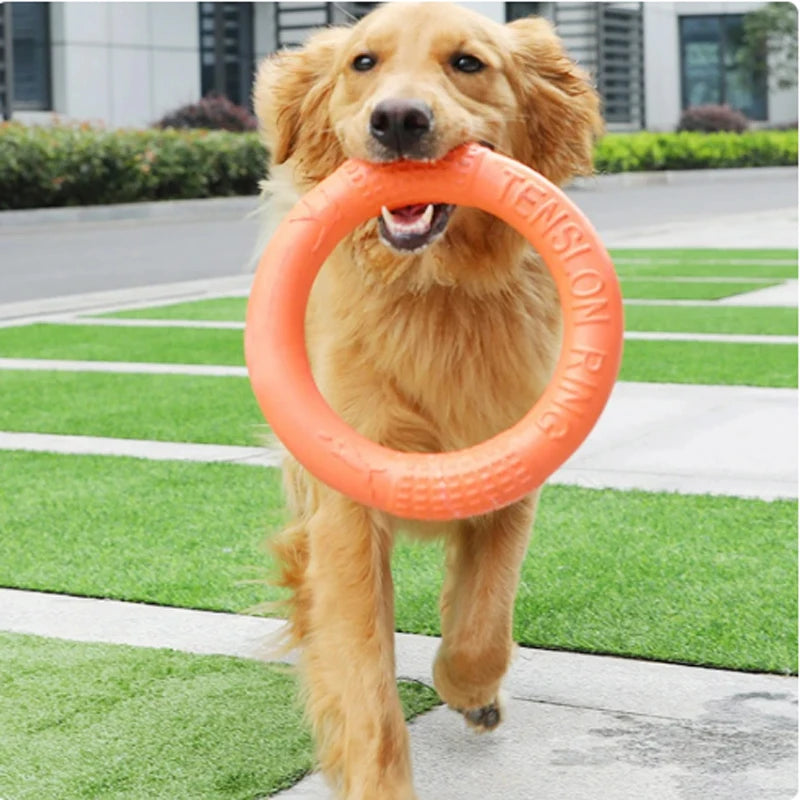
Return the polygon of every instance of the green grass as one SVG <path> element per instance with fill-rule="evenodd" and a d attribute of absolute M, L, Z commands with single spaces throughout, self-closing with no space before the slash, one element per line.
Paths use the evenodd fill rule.
<path fill-rule="evenodd" d="M 728 278 L 773 279 L 779 280 L 797 278 L 797 267 L 789 264 L 772 264 L 758 265 L 738 263 L 706 263 L 672 262 L 640 263 L 633 258 L 630 262 L 622 261 L 615 263 L 616 272 L 622 278 L 645 278 L 649 277 L 676 278 L 702 277 L 723 279 Z"/>
<path fill-rule="evenodd" d="M 781 672 L 796 671 L 796 620 L 797 502 L 768 502 L 730 498 L 548 487 L 545 491 L 517 602 L 515 635 L 522 644 L 736 668 Z M 266 533 L 283 524 L 278 472 L 236 465 L 191 464 L 9 452 L 0 454 L 4 491 L 0 498 L 0 585 L 236 612 L 277 596 L 274 590 L 256 583 L 241 583 L 267 575 L 270 564 L 259 544 Z M 441 580 L 441 554 L 438 547 L 400 543 L 395 556 L 398 625 L 402 630 L 433 634 L 438 632 L 437 596 Z"/>
<path fill-rule="evenodd" d="M 0 329 L 0 357 L 85 360 L 225 365 L 242 366 L 244 362 L 242 331 L 181 328 L 147 328 L 143 327 L 125 328 L 84 325 L 63 325 L 42 323 Z"/>
<path fill-rule="evenodd" d="M 0 505 L 0 585 L 168 605 L 243 612 L 266 598 L 262 584 L 270 566 L 262 545 L 267 533 L 282 526 L 284 519 L 278 471 L 246 466 L 83 456 L 79 457 L 18 452 L 0 452 L 0 469 L 4 477 Z"/>
<path fill-rule="evenodd" d="M 677 279 L 673 281 L 655 280 L 651 281 L 638 279 L 632 280 L 621 277 L 620 282 L 623 298 L 627 300 L 640 299 L 683 300 L 716 300 L 776 285 L 780 281 L 750 282 L 733 282 L 719 281 L 698 283 Z"/>
<path fill-rule="evenodd" d="M 666 383 L 688 383 L 714 385 L 740 385 L 782 387 L 796 387 L 798 378 L 797 345 L 773 345 L 703 342 L 629 340 L 625 342 L 623 358 L 619 379 L 624 381 Z"/>
<path fill-rule="evenodd" d="M 216 321 L 244 321 L 247 302 L 247 297 L 224 297 L 213 299 L 152 306 L 99 315 L 120 318 L 170 319 Z"/>
<path fill-rule="evenodd" d="M 604 653 L 730 668 L 788 673 L 797 671 L 797 503 L 660 493 L 604 491 L 549 485 L 543 493 L 533 537 L 525 562 L 515 612 L 514 638 L 529 646 Z M 393 567 L 401 596 L 396 613 L 400 630 L 438 634 L 436 608 L 441 559 L 432 557 L 430 546 L 417 543 L 399 549 Z"/>
<path fill-rule="evenodd" d="M 256 662 L 219 656 L 198 656 L 163 650 L 59 641 L 0 633 L 0 796 L 9 800 L 70 800 L 166 798 L 173 800 L 252 800 L 291 786 L 312 767 L 311 741 L 295 699 L 295 681 L 285 669 Z M 402 684 L 399 690 L 409 717 L 438 703 L 434 691 L 418 684 Z"/>
<path fill-rule="evenodd" d="M 2 398 L 0 405 L 0 430 L 223 444 L 253 445 L 267 429 L 247 379 L 166 375 L 143 375 L 9 370 L 1 372 Z"/>
<path fill-rule="evenodd" d="M 613 250 L 611 252 L 618 274 L 622 277 L 640 276 L 707 277 L 742 277 L 788 279 L 797 277 L 797 250 Z"/>
<path fill-rule="evenodd" d="M 768 308 L 721 306 L 716 307 L 676 306 L 647 306 L 627 305 L 624 311 L 626 331 L 658 331 L 702 333 L 779 335 L 798 335 L 798 312 L 796 308 L 772 307 Z"/>

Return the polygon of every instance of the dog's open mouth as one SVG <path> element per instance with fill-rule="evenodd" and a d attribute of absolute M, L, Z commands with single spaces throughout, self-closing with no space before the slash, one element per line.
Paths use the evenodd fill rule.
<path fill-rule="evenodd" d="M 393 249 L 406 253 L 422 250 L 433 242 L 444 232 L 454 208 L 452 204 L 415 204 L 389 210 L 386 206 L 382 207 L 379 222 L 379 231 L 382 241 Z"/>

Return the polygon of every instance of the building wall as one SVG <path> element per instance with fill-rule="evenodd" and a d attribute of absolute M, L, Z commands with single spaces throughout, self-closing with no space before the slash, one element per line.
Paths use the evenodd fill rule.
<path fill-rule="evenodd" d="M 254 5 L 254 50 L 257 63 L 274 51 L 277 40 L 277 35 L 275 23 L 275 13 L 273 3 L 261 2 Z"/>
<path fill-rule="evenodd" d="M 680 53 L 678 17 L 675 8 L 676 3 L 653 2 L 644 4 L 644 51 L 645 113 L 647 128 L 657 130 L 667 130 L 674 129 L 680 116 L 681 106 Z"/>
<path fill-rule="evenodd" d="M 101 121 L 110 126 L 147 126 L 168 111 L 182 104 L 195 101 L 200 95 L 198 4 L 190 2 L 68 2 L 51 4 L 51 51 L 53 112 L 21 112 L 14 117 L 35 121 L 49 118 L 54 113 L 65 118 L 83 121 Z"/>
<path fill-rule="evenodd" d="M 681 110 L 681 78 L 679 20 L 681 16 L 700 15 L 743 14 L 761 7 L 764 3 L 756 2 L 644 2 L 645 68 L 645 88 L 647 128 L 653 130 L 673 130 L 679 121 Z M 768 124 L 780 124 L 796 122 L 798 118 L 797 89 L 779 90 L 771 86 L 768 93 Z"/>
<path fill-rule="evenodd" d="M 53 112 L 63 117 L 76 120 L 102 121 L 109 126 L 147 126 L 171 109 L 201 97 L 198 6 L 197 2 L 67 2 L 51 4 L 51 57 Z M 659 2 L 644 2 L 645 103 L 647 128 L 658 130 L 673 130 L 679 118 L 681 107 L 679 16 L 690 14 L 742 13 L 763 5 L 757 2 Z M 276 36 L 274 3 L 260 2 L 254 4 L 254 49 L 257 62 L 275 49 Z M 770 124 L 795 122 L 798 116 L 797 89 L 781 90 L 770 88 L 768 106 Z M 505 21 L 505 3 L 490 0 L 460 3 L 498 22 Z M 51 118 L 52 112 L 17 112 L 14 117 L 32 122 Z M 555 4 L 542 3 L 540 12 L 550 16 Z"/>

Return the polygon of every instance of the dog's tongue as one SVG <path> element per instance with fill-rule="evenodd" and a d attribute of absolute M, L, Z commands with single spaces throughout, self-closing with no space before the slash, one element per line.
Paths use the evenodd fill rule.
<path fill-rule="evenodd" d="M 434 214 L 434 206 L 430 204 L 414 204 L 397 208 L 390 211 L 383 205 L 381 214 L 385 228 L 389 235 L 397 237 L 422 236 L 430 232 Z"/>
<path fill-rule="evenodd" d="M 427 204 L 413 204 L 391 210 L 391 214 L 404 220 L 411 221 L 423 215 L 427 208 Z"/>

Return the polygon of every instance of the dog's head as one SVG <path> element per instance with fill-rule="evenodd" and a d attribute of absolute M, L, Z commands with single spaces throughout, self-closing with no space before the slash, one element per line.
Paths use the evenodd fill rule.
<path fill-rule="evenodd" d="M 567 57 L 550 24 L 534 17 L 502 26 L 462 7 L 441 3 L 389 3 L 350 28 L 334 28 L 319 32 L 302 50 L 279 53 L 263 62 L 255 83 L 254 104 L 274 164 L 289 163 L 297 189 L 304 192 L 350 157 L 380 162 L 400 159 L 435 160 L 465 142 L 480 142 L 535 169 L 557 184 L 591 171 L 593 141 L 601 126 L 598 98 L 584 72 Z M 358 231 L 359 246 L 381 262 L 389 256 L 416 254 L 442 238 L 451 250 L 486 251 L 500 221 L 474 209 L 418 205 L 384 211 L 380 219 Z"/>

